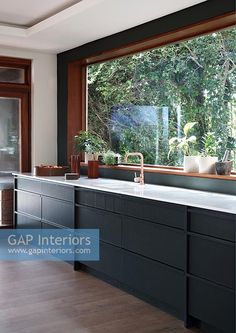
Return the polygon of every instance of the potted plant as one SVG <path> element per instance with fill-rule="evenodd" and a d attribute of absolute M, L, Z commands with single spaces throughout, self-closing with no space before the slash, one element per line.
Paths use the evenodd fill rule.
<path fill-rule="evenodd" d="M 106 165 L 114 165 L 118 163 L 118 157 L 116 153 L 110 150 L 106 151 L 103 155 L 103 163 Z"/>
<path fill-rule="evenodd" d="M 199 173 L 215 174 L 216 172 L 215 164 L 218 160 L 217 153 L 218 143 L 215 137 L 215 133 L 213 132 L 208 132 L 203 136 L 202 143 L 203 147 L 201 152 L 201 156 L 199 156 Z"/>
<path fill-rule="evenodd" d="M 85 154 L 85 162 L 88 163 L 88 177 L 91 178 L 97 178 L 98 176 L 98 167 L 99 163 L 98 158 L 101 153 L 102 153 L 106 146 L 105 142 L 99 137 L 86 131 L 80 131 L 79 134 L 74 137 L 74 149 L 77 153 L 81 153 L 84 152 Z"/>
<path fill-rule="evenodd" d="M 197 123 L 198 122 L 190 122 L 186 124 L 185 125 L 183 130 L 184 134 L 184 137 L 180 138 L 176 137 L 171 138 L 169 141 L 170 150 L 169 151 L 169 156 L 174 150 L 181 151 L 184 153 L 184 171 L 190 173 L 197 173 L 199 170 L 198 161 L 198 157 L 196 153 L 195 146 L 197 139 L 196 141 L 196 136 L 192 135 L 193 136 L 190 136 L 190 132 L 194 127 Z"/>

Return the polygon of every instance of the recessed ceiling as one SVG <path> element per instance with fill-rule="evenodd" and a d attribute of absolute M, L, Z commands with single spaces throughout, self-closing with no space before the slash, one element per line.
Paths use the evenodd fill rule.
<path fill-rule="evenodd" d="M 0 25 L 0 46 L 15 47 L 54 53 L 58 53 L 84 44 L 125 30 L 183 9 L 198 4 L 207 0 L 177 0 L 173 1 L 159 0 L 84 0 L 80 1 L 66 0 L 0 0 L 0 13 L 7 12 L 11 17 L 6 15 L 0 14 L 0 20 L 14 24 L 31 25 L 33 21 L 41 21 L 29 27 L 20 27 Z M 60 11 L 65 5 L 70 5 L 69 7 Z M 57 11 L 57 14 L 50 16 L 50 13 Z M 43 20 L 39 18 L 45 17 L 49 17 Z M 16 5 L 14 8 L 12 2 Z M 23 13 L 31 13 L 26 15 Z"/>
<path fill-rule="evenodd" d="M 74 4 L 79 2 L 81 0 L 0 0 L 0 22 L 4 24 L 10 25 L 19 26 L 29 27 L 69 7 Z"/>

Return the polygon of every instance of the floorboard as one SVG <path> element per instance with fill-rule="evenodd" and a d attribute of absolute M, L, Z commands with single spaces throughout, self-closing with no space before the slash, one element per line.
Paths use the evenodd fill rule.
<path fill-rule="evenodd" d="M 119 333 L 187 333 L 200 332 L 196 330 L 185 330 L 182 322 L 137 298 L 94 277 L 84 272 L 74 272 L 71 266 L 62 262 L 0 262 L 0 333 Z"/>

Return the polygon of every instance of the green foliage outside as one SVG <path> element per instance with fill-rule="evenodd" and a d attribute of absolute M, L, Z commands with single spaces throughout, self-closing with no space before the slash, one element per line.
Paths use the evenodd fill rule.
<path fill-rule="evenodd" d="M 169 154 L 169 139 L 176 137 L 180 138 L 184 136 L 183 129 L 186 123 L 197 122 L 190 134 L 196 136 L 195 149 L 200 153 L 214 152 L 221 158 L 226 148 L 233 150 L 231 156 L 234 160 L 234 166 L 236 170 L 236 28 L 226 30 L 164 47 L 103 63 L 90 65 L 88 73 L 88 131 L 94 133 L 107 142 L 109 148 L 121 154 L 131 151 L 138 151 L 144 154 L 145 163 L 178 166 L 183 164 L 183 152 L 177 150 Z"/>

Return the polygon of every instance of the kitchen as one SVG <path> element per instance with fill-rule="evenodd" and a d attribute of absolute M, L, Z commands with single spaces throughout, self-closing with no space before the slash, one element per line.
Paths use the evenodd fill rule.
<path fill-rule="evenodd" d="M 151 1 L 149 6 L 138 1 L 109 1 L 105 0 L 59 1 L 56 5 L 53 0 L 36 5 L 24 0 L 29 15 L 18 15 L 4 0 L 0 14 L 0 154 L 1 252 L 0 256 L 1 296 L 0 332 L 119 332 L 197 332 L 234 333 L 236 312 L 235 302 L 236 260 L 236 148 L 235 53 L 236 19 L 234 1 L 206 1 L 180 0 L 170 3 Z M 78 232 L 81 237 L 91 236 L 93 256 L 64 255 L 58 258 L 23 258 L 19 255 L 7 255 L 3 247 L 9 234 L 19 232 L 23 234 L 29 231 L 33 233 L 53 234 L 59 237 Z"/>

